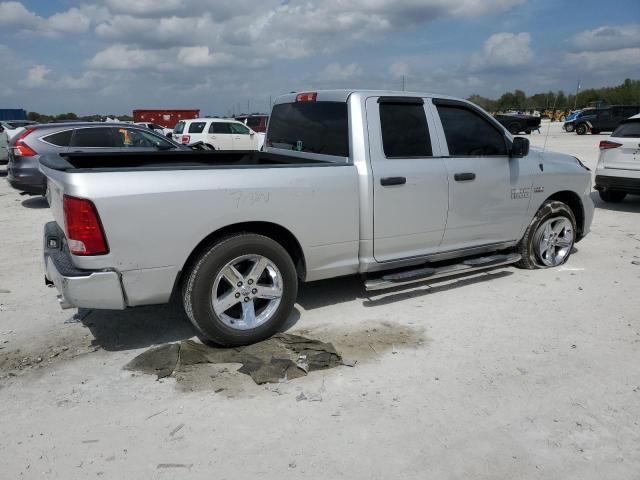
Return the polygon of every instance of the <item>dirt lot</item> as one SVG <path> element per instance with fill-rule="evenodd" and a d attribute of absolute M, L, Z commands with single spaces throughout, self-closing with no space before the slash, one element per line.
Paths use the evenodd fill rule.
<path fill-rule="evenodd" d="M 357 365 L 311 373 L 291 382 L 261 386 L 236 371 L 238 364 L 199 366 L 178 376 L 157 381 L 155 377 L 123 370 L 124 365 L 148 346 L 190 338 L 195 334 L 178 306 L 147 307 L 124 312 L 59 310 L 54 291 L 43 285 L 40 254 L 42 225 L 52 217 L 40 198 L 22 197 L 0 180 L 0 461 L 3 478 L 212 478 L 223 479 L 276 478 L 591 479 L 637 479 L 640 471 L 640 266 L 631 262 L 640 262 L 640 196 L 616 206 L 604 205 L 594 196 L 597 208 L 592 230 L 565 267 L 542 271 L 525 271 L 507 268 L 467 278 L 368 297 L 357 277 L 304 285 L 289 331 L 330 342 Z M 600 136 L 565 134 L 553 124 L 546 148 L 577 155 L 594 169 Z M 532 143 L 541 146 L 545 135 L 532 134 Z"/>

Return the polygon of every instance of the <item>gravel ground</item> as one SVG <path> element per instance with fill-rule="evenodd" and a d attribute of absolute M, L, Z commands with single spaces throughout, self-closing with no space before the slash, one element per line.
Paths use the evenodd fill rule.
<path fill-rule="evenodd" d="M 43 200 L 21 196 L 0 180 L 0 438 L 1 478 L 216 478 L 220 479 L 289 478 L 577 479 L 637 479 L 640 471 L 640 299 L 639 295 L 640 261 L 640 197 L 631 197 L 618 206 L 604 205 L 593 195 L 597 208 L 592 231 L 563 268 L 531 272 L 512 268 L 368 297 L 357 277 L 303 285 L 289 332 L 331 342 L 356 365 L 317 372 L 290 382 L 258 387 L 233 364 L 202 366 L 159 381 L 155 377 L 123 370 L 123 366 L 148 346 L 190 338 L 195 334 L 178 306 L 147 307 L 124 312 L 59 310 L 54 292 L 43 285 L 41 258 L 41 229 L 52 218 Z M 558 125 L 543 126 L 543 134 L 530 135 L 533 145 L 543 145 L 548 127 L 547 148 L 576 155 L 594 169 L 601 135 L 579 136 L 562 132 Z"/>

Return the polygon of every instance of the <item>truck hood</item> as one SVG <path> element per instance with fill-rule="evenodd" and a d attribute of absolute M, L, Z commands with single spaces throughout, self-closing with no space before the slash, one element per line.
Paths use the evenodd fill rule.
<path fill-rule="evenodd" d="M 568 168 L 575 167 L 576 170 L 589 172 L 590 170 L 577 157 L 567 154 L 547 150 L 540 147 L 530 146 L 530 155 L 535 155 L 540 161 L 544 161 L 546 163 L 553 163 Z"/>

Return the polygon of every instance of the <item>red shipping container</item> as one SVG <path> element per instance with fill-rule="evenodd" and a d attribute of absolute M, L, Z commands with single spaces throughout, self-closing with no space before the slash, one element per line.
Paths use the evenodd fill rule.
<path fill-rule="evenodd" d="M 198 109 L 174 110 L 168 109 L 138 109 L 133 111 L 133 122 L 141 122 L 154 123 L 164 127 L 173 129 L 180 120 L 198 118 L 200 115 L 200 110 Z"/>

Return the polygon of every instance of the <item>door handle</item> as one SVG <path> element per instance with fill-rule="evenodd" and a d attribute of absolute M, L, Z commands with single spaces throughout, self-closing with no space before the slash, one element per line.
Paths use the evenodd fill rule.
<path fill-rule="evenodd" d="M 380 182 L 382 186 L 402 185 L 406 184 L 406 177 L 383 177 L 385 178 L 381 178 Z"/>
<path fill-rule="evenodd" d="M 466 172 L 462 173 L 458 173 L 454 174 L 454 177 L 455 181 L 470 181 L 475 179 L 476 178 L 476 174 L 471 172 Z"/>

